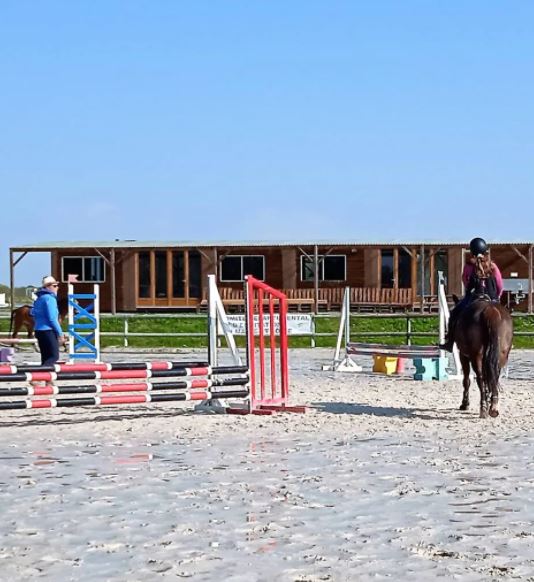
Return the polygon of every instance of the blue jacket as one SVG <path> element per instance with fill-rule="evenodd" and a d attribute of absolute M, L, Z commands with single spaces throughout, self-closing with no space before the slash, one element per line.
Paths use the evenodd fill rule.
<path fill-rule="evenodd" d="M 42 288 L 37 293 L 37 298 L 33 305 L 31 313 L 35 322 L 35 331 L 54 330 L 58 337 L 62 336 L 63 332 L 59 324 L 59 314 L 57 298 L 56 294 L 46 288 Z"/>

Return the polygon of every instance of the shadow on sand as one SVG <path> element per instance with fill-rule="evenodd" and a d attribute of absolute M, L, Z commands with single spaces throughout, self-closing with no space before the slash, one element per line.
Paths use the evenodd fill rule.
<path fill-rule="evenodd" d="M 26 413 L 16 417 L 12 416 L 2 420 L 0 427 L 21 427 L 86 424 L 94 422 L 146 421 L 147 418 L 169 418 L 181 416 L 218 416 L 214 414 L 208 414 L 181 409 L 150 411 L 137 408 L 135 410 L 116 412 L 97 413 L 86 410 L 81 410 L 76 413 L 73 412 L 65 414 L 64 410 L 60 415 L 40 415 L 39 412 L 31 416 Z"/>
<path fill-rule="evenodd" d="M 331 414 L 361 415 L 409 418 L 428 420 L 432 420 L 447 421 L 454 420 L 465 414 L 453 409 L 429 409 L 394 407 L 385 407 L 354 403 L 328 402 L 313 402 L 309 406 L 323 412 Z"/>

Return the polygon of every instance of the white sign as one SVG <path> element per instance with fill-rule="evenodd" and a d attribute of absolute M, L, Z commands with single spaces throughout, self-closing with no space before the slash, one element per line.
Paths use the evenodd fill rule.
<path fill-rule="evenodd" d="M 287 329 L 288 335 L 310 335 L 314 334 L 314 328 L 312 316 L 309 314 L 287 314 Z M 235 335 L 246 335 L 245 315 L 227 315 L 228 323 L 228 330 Z M 263 319 L 263 328 L 265 337 L 270 335 L 270 314 L 264 314 Z M 275 335 L 279 335 L 280 327 L 280 323 L 279 314 L 274 314 L 274 331 Z M 259 335 L 259 315 L 254 315 L 254 335 Z M 219 322 L 219 336 L 223 333 Z"/>

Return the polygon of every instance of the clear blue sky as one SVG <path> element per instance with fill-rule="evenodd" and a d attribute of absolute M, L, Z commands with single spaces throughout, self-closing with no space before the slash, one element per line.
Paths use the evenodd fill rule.
<path fill-rule="evenodd" d="M 502 239 L 534 239 L 534 157 L 534 1 L 483 0 L 436 2 L 425 0 L 335 1 L 293 0 L 51 1 L 4 0 L 0 22 L 0 193 L 0 282 L 8 281 L 8 246 L 49 240 L 156 239 L 469 239 L 473 234 Z M 38 281 L 49 261 L 24 260 L 17 272 L 20 285 Z"/>

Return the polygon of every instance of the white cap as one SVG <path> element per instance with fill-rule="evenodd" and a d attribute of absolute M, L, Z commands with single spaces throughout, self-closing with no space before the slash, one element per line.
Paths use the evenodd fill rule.
<path fill-rule="evenodd" d="M 57 283 L 56 279 L 52 276 L 45 276 L 42 280 L 42 286 L 45 287 Z"/>

